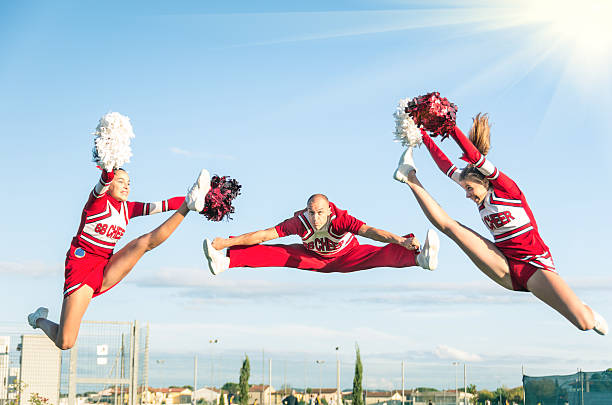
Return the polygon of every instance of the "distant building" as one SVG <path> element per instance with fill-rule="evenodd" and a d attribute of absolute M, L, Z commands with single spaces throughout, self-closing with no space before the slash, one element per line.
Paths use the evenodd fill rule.
<path fill-rule="evenodd" d="M 338 392 L 337 388 L 312 388 L 310 393 L 305 395 L 304 399 L 307 404 L 312 400 L 310 399 L 316 398 L 320 393 L 321 401 L 325 400 L 329 405 L 337 405 L 338 400 Z M 340 398 L 342 398 L 342 391 L 340 394 Z"/>
<path fill-rule="evenodd" d="M 426 391 L 422 392 L 416 391 L 413 394 L 413 400 L 415 405 L 423 404 L 427 405 L 431 401 L 433 405 L 454 405 L 457 403 L 460 405 L 465 405 L 472 404 L 473 402 L 474 395 L 470 393 L 464 393 L 463 391 L 447 390 L 441 391 Z"/>
<path fill-rule="evenodd" d="M 60 377 L 61 365 L 61 352 L 46 335 L 23 335 L 21 343 L 21 365 L 20 380 L 25 386 L 20 397 L 26 400 L 21 403 L 29 403 L 32 395 L 37 395 L 40 397 L 48 399 L 48 404 L 59 404 Z"/>
<path fill-rule="evenodd" d="M 270 405 L 270 397 L 274 392 L 274 388 L 269 385 L 252 385 L 249 389 L 249 396 L 248 405 Z M 275 403 L 273 398 L 272 403 L 273 404 Z"/>
<path fill-rule="evenodd" d="M 10 358 L 9 360 L 10 336 L 0 336 L 0 401 L 8 397 L 9 373 Z"/>
<path fill-rule="evenodd" d="M 196 401 L 203 400 L 209 403 L 215 404 L 219 404 L 219 399 L 221 394 L 219 390 L 215 388 L 211 388 L 203 387 L 204 388 L 197 389 L 194 393 L 194 397 Z"/>
<path fill-rule="evenodd" d="M 391 401 L 402 401 L 401 391 L 367 391 L 366 400 L 365 405 L 376 404 L 384 404 Z"/>
<path fill-rule="evenodd" d="M 164 404 L 168 405 L 173 404 L 190 404 L 192 399 L 192 391 L 188 388 L 180 388 L 148 388 L 148 392 L 143 393 L 143 402 L 151 404 Z"/>

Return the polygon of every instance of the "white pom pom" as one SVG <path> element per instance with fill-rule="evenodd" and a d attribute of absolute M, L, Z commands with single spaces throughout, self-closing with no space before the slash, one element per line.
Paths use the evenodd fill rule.
<path fill-rule="evenodd" d="M 399 101 L 396 111 L 393 115 L 394 115 L 396 125 L 394 134 L 395 136 L 395 141 L 402 142 L 403 146 L 407 147 L 420 145 L 422 142 L 422 135 L 420 130 L 408 113 L 404 111 L 411 99 L 406 98 Z"/>
<path fill-rule="evenodd" d="M 130 139 L 135 137 L 129 118 L 116 112 L 111 112 L 106 114 L 100 119 L 94 135 L 93 161 L 97 163 L 101 168 L 109 171 L 115 168 L 119 168 L 128 161 L 132 155 L 130 145 Z"/>

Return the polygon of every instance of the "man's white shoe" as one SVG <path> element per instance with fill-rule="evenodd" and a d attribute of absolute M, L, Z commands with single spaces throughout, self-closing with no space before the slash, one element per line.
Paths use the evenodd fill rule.
<path fill-rule="evenodd" d="M 427 234 L 425 241 L 421 249 L 421 252 L 417 255 L 416 260 L 418 265 L 423 268 L 429 270 L 435 270 L 437 267 L 438 261 L 439 243 L 440 245 L 438 234 L 434 230 L 430 229 Z"/>
<path fill-rule="evenodd" d="M 48 313 L 48 309 L 44 307 L 39 307 L 36 311 L 28 315 L 28 322 L 29 324 L 32 328 L 37 329 L 36 321 L 41 318 L 46 319 L 47 319 Z"/>
<path fill-rule="evenodd" d="M 215 249 L 209 239 L 205 239 L 203 243 L 203 247 L 204 253 L 206 257 L 209 269 L 213 275 L 217 275 L 221 273 L 229 268 L 230 260 L 222 251 Z"/>
<path fill-rule="evenodd" d="M 408 174 L 412 171 L 416 171 L 417 170 L 414 163 L 413 154 L 413 148 L 412 146 L 406 149 L 400 158 L 397 169 L 394 173 L 394 179 L 401 182 L 406 183 L 408 182 Z"/>
<path fill-rule="evenodd" d="M 606 335 L 608 332 L 608 325 L 605 319 L 598 313 L 593 310 L 592 310 L 594 317 L 595 322 L 595 326 L 593 328 L 594 331 L 601 335 Z"/>
<path fill-rule="evenodd" d="M 210 174 L 206 169 L 202 169 L 196 181 L 191 188 L 188 193 L 185 200 L 189 209 L 193 211 L 201 212 L 204 208 L 206 195 L 210 189 Z"/>

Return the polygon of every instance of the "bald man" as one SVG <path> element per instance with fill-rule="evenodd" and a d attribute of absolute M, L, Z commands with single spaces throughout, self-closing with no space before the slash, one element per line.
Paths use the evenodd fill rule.
<path fill-rule="evenodd" d="M 429 230 L 422 250 L 417 239 L 411 234 L 402 237 L 389 232 L 369 226 L 336 206 L 324 194 L 314 194 L 307 201 L 307 208 L 296 212 L 294 216 L 273 227 L 229 238 L 215 238 L 212 242 L 205 238 L 203 247 L 210 271 L 214 276 L 232 267 L 288 267 L 327 273 L 334 272 L 346 273 L 378 267 L 394 267 L 398 268 L 416 266 L 433 271 L 437 266 L 437 258 L 439 246 L 439 238 L 433 230 Z M 264 242 L 290 235 L 298 235 L 302 240 L 302 244 L 261 244 Z M 360 245 L 355 236 L 358 235 L 388 244 L 384 246 Z M 227 253 L 221 252 L 227 248 Z"/>

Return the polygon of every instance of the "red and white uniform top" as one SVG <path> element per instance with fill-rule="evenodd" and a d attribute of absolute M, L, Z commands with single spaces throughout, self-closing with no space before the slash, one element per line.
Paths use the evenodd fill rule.
<path fill-rule="evenodd" d="M 125 232 L 129 220 L 134 217 L 153 214 L 178 209 L 185 197 L 176 197 L 166 200 L 148 203 L 124 201 L 119 201 L 107 194 L 110 185 L 114 177 L 114 173 L 103 171 L 100 179 L 90 194 L 82 213 L 79 228 L 70 245 L 76 249 L 80 248 L 89 253 L 108 258 L 112 255 L 115 245 Z"/>
<path fill-rule="evenodd" d="M 325 257 L 334 257 L 343 254 L 359 243 L 355 237 L 359 230 L 365 223 L 347 213 L 347 211 L 339 209 L 331 202 L 329 202 L 331 213 L 327 223 L 320 230 L 316 230 L 309 220 L 304 210 L 297 213 L 292 217 L 282 222 L 275 227 L 279 237 L 294 235 L 298 235 L 302 240 L 304 248 Z"/>
<path fill-rule="evenodd" d="M 465 154 L 460 158 L 475 166 L 490 182 L 493 187 L 488 192 L 483 201 L 479 206 L 479 212 L 482 220 L 492 234 L 495 244 L 504 255 L 511 258 L 529 263 L 536 267 L 554 270 L 554 264 L 548 248 L 539 234 L 537 223 L 523 193 L 514 181 L 500 171 L 488 160 L 478 150 L 456 126 L 450 134 Z M 458 183 L 461 172 L 446 156 L 425 132 L 422 139 L 441 171 Z"/>

